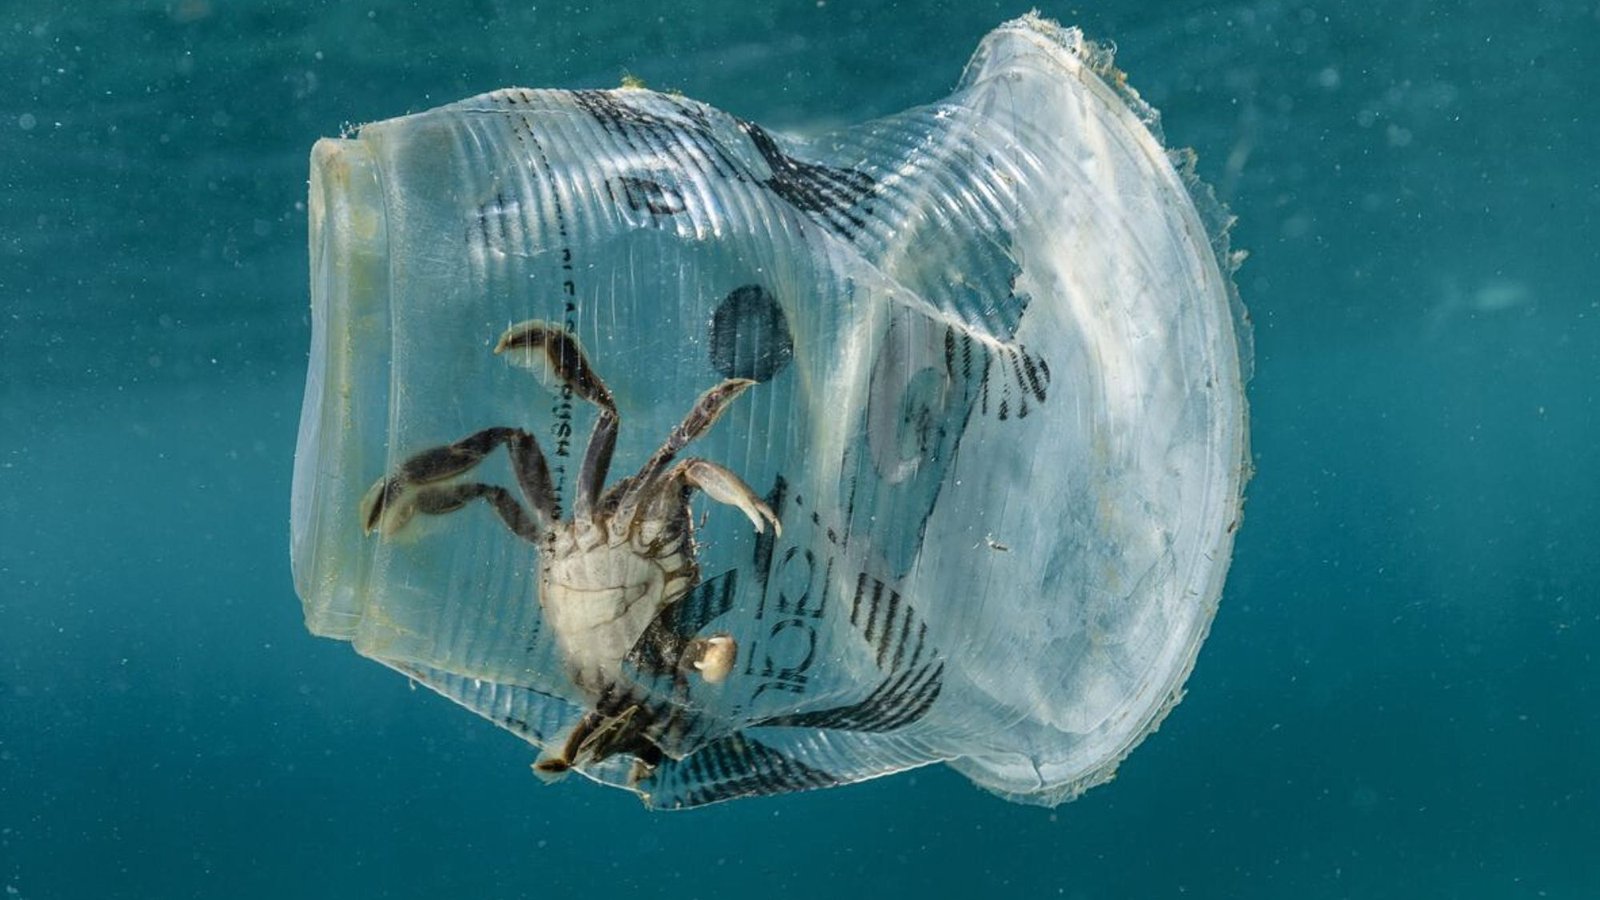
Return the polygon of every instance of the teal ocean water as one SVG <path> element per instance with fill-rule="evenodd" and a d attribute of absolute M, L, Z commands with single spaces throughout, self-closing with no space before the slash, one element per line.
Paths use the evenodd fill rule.
<path fill-rule="evenodd" d="M 305 193 L 310 143 L 347 127 L 506 86 L 614 87 L 626 73 L 779 129 L 805 132 L 894 112 L 947 93 L 981 35 L 1026 8 L 987 3 L 693 2 L 675 5 L 473 2 L 340 4 L 247 0 L 9 2 L 0 19 L 0 525 L 0 882 L 6 898 L 663 896 L 668 897 L 1600 897 L 1600 188 L 1594 66 L 1600 59 L 1600 6 L 1592 2 L 1319 4 L 1293 2 L 1041 4 L 1041 12 L 1118 46 L 1118 62 L 1239 218 L 1233 242 L 1252 253 L 1237 281 L 1256 325 L 1251 437 L 1257 470 L 1222 607 L 1181 705 L 1108 784 L 1054 810 L 1006 804 L 940 767 L 816 793 L 734 802 L 684 814 L 647 813 L 632 796 L 572 779 L 548 788 L 529 775 L 530 747 L 304 627 L 288 571 L 288 491 L 309 337 Z"/>

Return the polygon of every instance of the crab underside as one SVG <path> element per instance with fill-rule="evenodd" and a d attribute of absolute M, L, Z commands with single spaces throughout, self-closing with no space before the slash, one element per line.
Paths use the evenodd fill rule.
<path fill-rule="evenodd" d="M 539 603 L 563 655 L 571 682 L 590 708 L 555 752 L 547 752 L 535 766 L 542 775 L 554 775 L 622 753 L 635 756 L 634 781 L 642 780 L 663 756 L 657 739 L 676 719 L 671 705 L 653 698 L 622 671 L 624 662 L 650 661 L 653 675 L 670 675 L 680 696 L 686 693 L 690 675 L 714 684 L 726 678 L 738 651 L 735 638 L 722 632 L 702 637 L 676 631 L 668 614 L 700 581 L 688 502 L 696 491 L 743 511 L 759 534 L 769 523 L 780 532 L 777 516 L 736 473 L 706 459 L 676 457 L 691 442 L 708 431 L 730 404 L 755 381 L 730 377 L 707 390 L 637 472 L 604 489 L 621 422 L 613 397 L 573 335 L 544 321 L 532 320 L 512 326 L 500 338 L 493 352 L 540 375 L 542 383 L 562 385 L 599 410 L 579 471 L 571 518 L 562 517 L 546 459 L 534 435 L 521 427 L 487 427 L 452 443 L 415 453 L 372 487 L 361 501 L 362 529 L 389 537 L 405 527 L 415 514 L 444 515 L 482 498 L 514 534 L 539 548 Z M 461 479 L 500 446 L 506 447 L 518 489 Z"/>

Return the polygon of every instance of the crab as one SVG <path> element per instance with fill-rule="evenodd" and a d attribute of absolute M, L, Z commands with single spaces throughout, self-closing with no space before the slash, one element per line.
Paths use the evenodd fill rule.
<path fill-rule="evenodd" d="M 605 488 L 621 420 L 611 392 L 595 372 L 576 336 L 553 324 L 532 319 L 510 327 L 500 337 L 493 352 L 534 371 L 548 387 L 563 386 L 599 410 L 580 466 L 570 518 L 563 518 L 545 457 L 532 433 L 517 427 L 488 427 L 447 445 L 418 452 L 372 486 L 360 504 L 363 532 L 394 536 L 418 513 L 443 516 L 482 498 L 514 534 L 537 547 L 537 601 L 560 650 L 570 682 L 589 707 L 557 751 L 546 750 L 533 768 L 547 778 L 624 752 L 634 756 L 633 782 L 646 777 L 663 756 L 656 739 L 664 713 L 644 699 L 624 669 L 626 660 L 662 660 L 681 689 L 691 676 L 713 686 L 727 678 L 737 656 L 737 641 L 725 632 L 698 638 L 679 634 L 668 624 L 671 610 L 697 585 L 700 577 L 689 502 L 695 491 L 742 511 L 759 534 L 769 525 L 780 535 L 779 518 L 736 473 L 701 458 L 675 459 L 685 446 L 708 431 L 731 403 L 756 382 L 732 377 L 708 389 L 637 472 Z M 502 444 L 507 450 L 521 499 L 502 486 L 460 479 Z"/>

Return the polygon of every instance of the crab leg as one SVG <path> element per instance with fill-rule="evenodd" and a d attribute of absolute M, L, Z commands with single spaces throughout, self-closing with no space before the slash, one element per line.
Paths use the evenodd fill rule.
<path fill-rule="evenodd" d="M 563 743 L 561 751 L 555 754 L 545 754 L 534 764 L 533 769 L 541 778 L 550 779 L 558 778 L 563 775 L 572 767 L 579 748 L 599 724 L 603 721 L 603 717 L 595 711 L 589 711 L 574 726 Z"/>
<path fill-rule="evenodd" d="M 442 486 L 428 486 L 417 491 L 412 501 L 417 512 L 432 515 L 440 515 L 455 511 L 481 497 L 488 502 L 511 531 L 531 543 L 539 544 L 547 532 L 546 528 L 530 516 L 504 487 L 482 483 L 461 483 Z"/>
<path fill-rule="evenodd" d="M 486 497 L 513 532 L 535 541 L 559 518 L 546 461 L 534 436 L 520 428 L 496 427 L 484 429 L 451 444 L 423 451 L 402 462 L 395 474 L 376 482 L 361 502 L 361 522 L 365 533 L 380 529 L 385 536 L 397 532 L 417 512 L 437 515 L 455 510 L 478 497 Z M 499 445 L 506 444 L 521 492 L 532 509 L 531 517 L 505 489 L 482 484 L 433 486 L 472 469 Z"/>
<path fill-rule="evenodd" d="M 661 750 L 643 733 L 652 719 L 638 702 L 628 702 L 614 713 L 603 712 L 615 695 L 609 692 L 573 726 L 558 753 L 546 753 L 533 766 L 535 773 L 545 780 L 558 779 L 573 767 L 601 761 L 621 752 L 634 754 L 639 762 L 650 768 L 661 761 Z"/>
<path fill-rule="evenodd" d="M 493 352 L 505 355 L 510 362 L 533 371 L 540 382 L 555 393 L 564 387 L 580 398 L 595 405 L 599 411 L 579 472 L 574 508 L 574 519 L 588 520 L 603 488 L 615 448 L 620 418 L 611 393 L 592 367 L 577 338 L 566 330 L 540 320 L 529 320 L 512 326 L 503 333 Z"/>
<path fill-rule="evenodd" d="M 717 464 L 704 459 L 692 458 L 678 463 L 663 480 L 662 492 L 669 492 L 675 484 L 681 484 L 689 490 L 698 489 L 716 501 L 739 508 L 747 517 L 758 534 L 765 532 L 765 522 L 770 522 L 776 535 L 781 536 L 781 526 L 776 515 L 737 474 Z"/>
<path fill-rule="evenodd" d="M 733 378 L 724 381 L 704 392 L 687 415 L 672 431 L 664 443 L 641 468 L 619 503 L 615 517 L 622 521 L 628 521 L 639 504 L 656 493 L 661 474 L 683 448 L 710 429 L 733 401 L 756 382 L 748 379 Z M 738 477 L 726 473 L 736 481 Z"/>

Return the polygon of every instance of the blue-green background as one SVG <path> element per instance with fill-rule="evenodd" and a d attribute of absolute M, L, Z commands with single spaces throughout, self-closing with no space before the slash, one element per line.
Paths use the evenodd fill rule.
<path fill-rule="evenodd" d="M 285 0 L 7 0 L 0 9 L 0 884 L 6 897 L 900 897 L 1600 897 L 1600 124 L 1600 6 L 1593 2 L 1044 2 L 1042 12 L 1117 43 L 1120 63 L 1239 216 L 1234 243 L 1253 252 L 1238 281 L 1255 320 L 1254 449 L 1258 468 L 1222 609 L 1182 705 L 1108 785 L 1054 811 L 1005 804 L 939 768 L 815 794 L 740 802 L 687 814 L 647 814 L 631 796 L 575 780 L 544 788 L 529 774 L 530 748 L 336 644 L 305 633 L 287 569 L 287 494 L 308 334 L 304 187 L 314 138 L 499 86 L 614 86 L 625 71 L 778 128 L 808 129 L 887 113 L 943 95 L 981 35 L 1023 4 L 702 0 L 692 3 L 296 3 Z"/>

